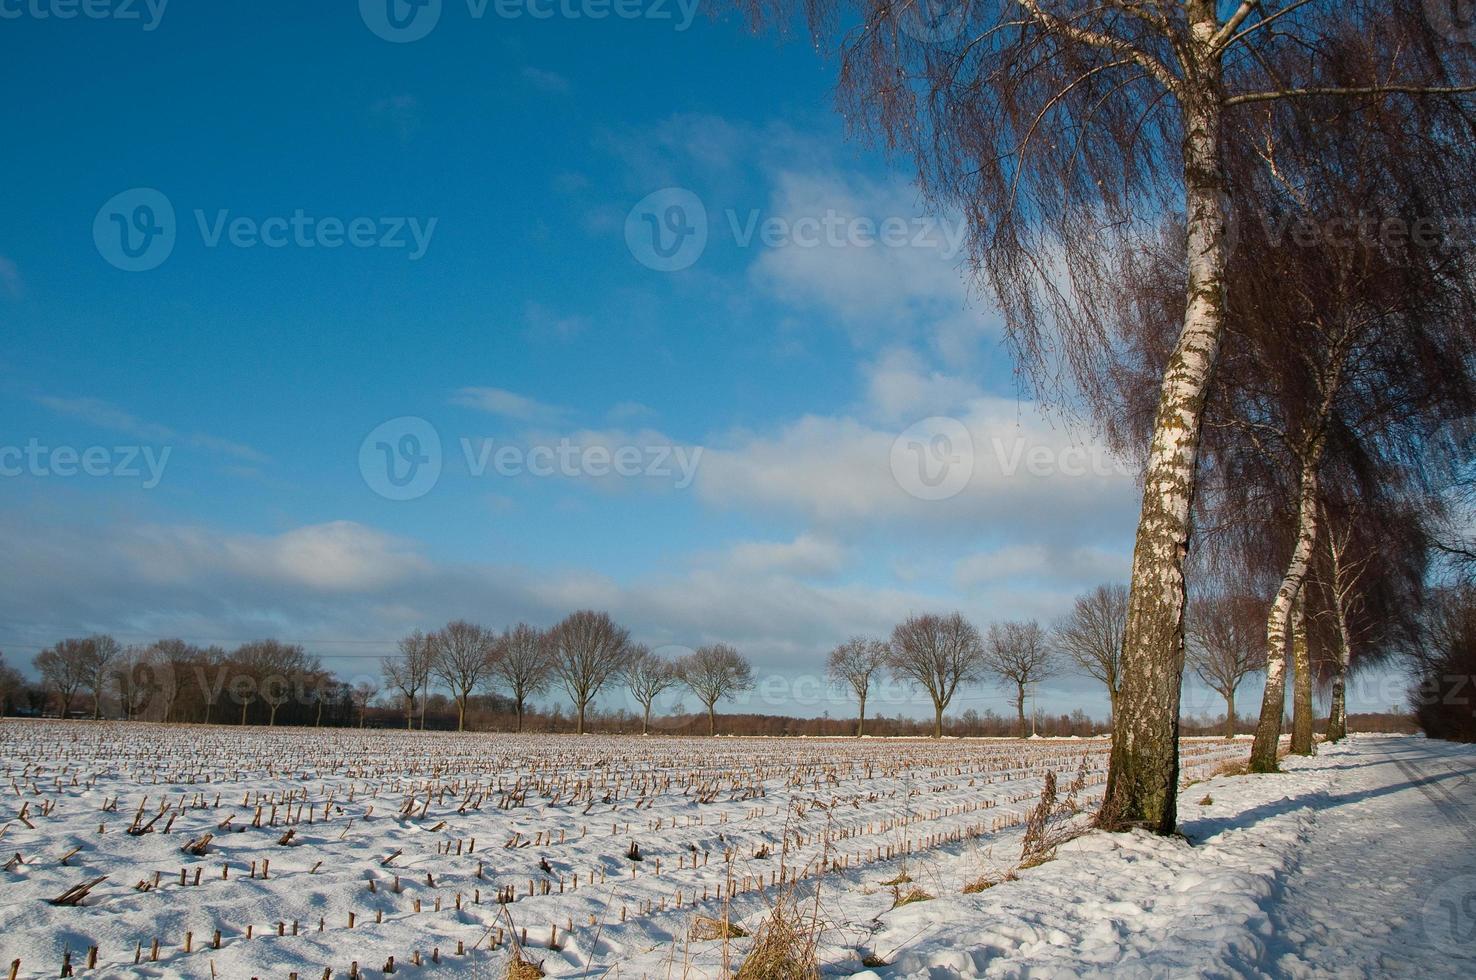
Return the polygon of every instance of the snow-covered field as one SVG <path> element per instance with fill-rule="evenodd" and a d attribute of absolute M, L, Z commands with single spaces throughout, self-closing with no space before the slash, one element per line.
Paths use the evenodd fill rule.
<path fill-rule="evenodd" d="M 1456 976 L 1476 974 L 1476 751 L 1409 738 L 1358 737 L 1269 777 L 1208 777 L 1180 797 L 1185 840 L 1094 833 L 1063 847 L 1058 858 L 975 895 L 964 884 L 1018 861 L 1023 822 L 1050 769 L 1066 784 L 1085 766 L 1088 808 L 1101 791 L 1105 741 L 667 739 L 251 729 L 12 721 L 0 724 L 0 759 L 10 791 L 0 815 L 0 968 L 20 959 L 19 977 L 58 976 L 66 953 L 78 975 L 262 977 L 382 975 L 391 956 L 399 974 L 502 977 L 514 936 L 550 976 L 721 976 L 746 956 L 753 938 L 709 938 L 698 917 L 724 917 L 753 933 L 780 893 L 797 893 L 824 923 L 819 954 L 825 973 L 927 978 L 959 976 Z M 1246 742 L 1186 741 L 1186 783 L 1246 754 Z M 70 888 L 103 878 L 77 905 L 50 904 Z M 895 908 L 900 877 L 930 898 Z"/>
<path fill-rule="evenodd" d="M 752 931 L 784 881 L 799 877 L 806 895 L 818 884 L 827 920 L 826 957 L 858 967 L 876 916 L 892 904 L 892 890 L 879 885 L 907 871 L 929 894 L 956 897 L 965 878 L 1014 859 L 1022 823 L 1051 769 L 1068 781 L 1086 765 L 1088 804 L 1101 792 L 1105 741 L 721 739 L 526 736 L 6 721 L 0 725 L 0 760 L 10 792 L 0 811 L 0 851 L 12 864 L 0 873 L 0 964 L 21 960 L 20 977 L 56 976 L 67 952 L 80 973 L 95 946 L 97 972 L 176 976 L 345 976 L 356 961 L 361 972 L 379 976 L 389 958 L 424 973 L 499 975 L 514 931 L 550 975 L 708 973 L 742 957 L 744 942 L 693 939 L 690 926 L 699 916 L 728 917 Z M 1213 740 L 1186 743 L 1188 769 L 1202 774 L 1245 749 Z M 78 905 L 50 904 L 70 888 L 105 876 Z"/>

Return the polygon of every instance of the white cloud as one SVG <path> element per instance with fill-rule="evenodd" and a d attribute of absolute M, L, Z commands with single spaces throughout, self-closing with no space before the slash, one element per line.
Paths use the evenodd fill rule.
<path fill-rule="evenodd" d="M 738 572 L 746 574 L 760 574 L 775 573 L 798 576 L 825 576 L 838 572 L 846 563 L 846 550 L 837 543 L 811 534 L 802 534 L 789 542 L 758 541 L 740 542 L 731 548 L 727 557 L 728 566 Z"/>
<path fill-rule="evenodd" d="M 802 515 L 824 526 L 859 526 L 887 522 L 953 525 L 978 529 L 982 522 L 1000 522 L 1019 533 L 1083 534 L 1090 538 L 1101 537 L 1104 521 L 1126 531 L 1137 501 L 1136 483 L 1101 445 L 1079 432 L 1049 426 L 1032 404 L 982 396 L 972 400 L 954 416 L 970 435 L 973 447 L 957 446 L 958 465 L 972 471 L 965 488 L 955 497 L 928 501 L 910 495 L 892 468 L 893 444 L 907 425 L 878 426 L 844 416 L 805 416 L 768 435 L 738 433 L 707 447 L 696 484 L 704 500 L 717 506 Z"/>
<path fill-rule="evenodd" d="M 946 414 L 982 396 L 979 387 L 970 381 L 935 370 L 929 370 L 915 352 L 902 348 L 890 348 L 865 369 L 869 404 L 880 419 L 893 422 L 905 419 L 909 422 L 932 415 Z"/>
<path fill-rule="evenodd" d="M 522 68 L 521 76 L 533 87 L 543 92 L 553 94 L 563 94 L 569 92 L 573 86 L 567 78 L 556 72 L 531 66 Z"/>
<path fill-rule="evenodd" d="M 25 292 L 24 285 L 19 269 L 15 262 L 7 257 L 0 255 L 0 291 L 13 299 L 19 299 L 23 297 Z"/>
<path fill-rule="evenodd" d="M 166 443 L 181 443 L 254 463 L 265 462 L 270 458 L 252 447 L 234 441 L 203 433 L 181 433 L 167 426 L 143 420 L 126 410 L 100 399 L 89 397 L 68 397 L 44 395 L 36 398 L 37 402 L 57 413 L 75 418 L 97 427 L 119 432 L 146 441 Z"/>
<path fill-rule="evenodd" d="M 452 403 L 517 421 L 532 423 L 556 423 L 569 415 L 568 409 L 558 406 L 550 405 L 505 389 L 492 387 L 466 387 L 456 391 L 451 398 Z"/>

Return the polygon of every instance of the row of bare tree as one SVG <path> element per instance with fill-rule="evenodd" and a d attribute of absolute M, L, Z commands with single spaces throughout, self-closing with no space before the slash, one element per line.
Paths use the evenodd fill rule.
<path fill-rule="evenodd" d="M 417 703 L 423 712 L 430 690 L 437 684 L 450 692 L 458 708 L 458 731 L 464 728 L 468 701 L 475 691 L 501 689 L 512 700 L 520 732 L 530 700 L 557 683 L 569 697 L 575 710 L 577 733 L 584 733 L 587 709 L 603 689 L 622 682 L 643 710 L 643 730 L 648 728 L 653 702 L 663 692 L 679 684 L 689 689 L 707 709 L 710 735 L 716 732 L 716 705 L 723 699 L 753 687 L 752 665 L 734 648 L 722 643 L 703 646 L 674 661 L 662 658 L 643 645 L 632 641 L 628 630 L 618 625 L 607 613 L 581 609 L 545 631 L 522 622 L 499 633 L 466 621 L 456 621 L 432 633 L 415 632 L 400 642 L 398 654 L 383 659 L 382 669 L 385 685 L 404 710 L 407 728 L 413 725 Z"/>

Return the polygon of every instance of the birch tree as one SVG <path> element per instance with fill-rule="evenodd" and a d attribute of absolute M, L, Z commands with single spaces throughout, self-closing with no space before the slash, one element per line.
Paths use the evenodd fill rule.
<path fill-rule="evenodd" d="M 1171 215 L 1182 224 L 1181 254 L 1186 276 L 1177 329 L 1157 380 L 1151 437 L 1144 450 L 1142 505 L 1134 551 L 1119 706 L 1100 824 L 1115 828 L 1142 826 L 1167 835 L 1175 830 L 1179 696 L 1183 665 L 1184 574 L 1203 418 L 1228 313 L 1228 223 L 1237 189 L 1227 178 L 1227 154 L 1248 118 L 1291 111 L 1298 105 L 1403 113 L 1409 132 L 1463 134 L 1476 52 L 1437 36 L 1419 0 L 1244 0 L 1240 2 L 1111 0 L 1088 5 L 1060 0 L 987 0 L 928 17 L 919 3 L 860 0 L 859 23 L 841 38 L 840 106 L 850 124 L 914 156 L 927 200 L 968 218 L 971 267 L 1001 307 L 1008 336 L 1027 374 L 1052 398 L 1052 380 L 1066 374 L 1094 404 L 1109 384 L 1114 335 L 1136 312 L 1122 300 L 1123 272 L 1157 221 Z M 817 39 L 853 14 L 849 3 L 806 3 Z M 756 0 L 750 6 L 785 21 L 793 6 Z"/>
<path fill-rule="evenodd" d="M 856 735 L 859 739 L 864 733 L 864 722 L 867 699 L 875 674 L 886 664 L 890 650 L 887 642 L 877 639 L 858 636 L 851 638 L 834 649 L 827 655 L 827 674 L 834 682 L 847 684 L 856 696 L 858 703 L 858 714 Z"/>
<path fill-rule="evenodd" d="M 1364 605 L 1363 582 L 1372 558 L 1371 554 L 1358 554 L 1355 550 L 1353 520 L 1336 523 L 1324 508 L 1324 519 L 1327 529 L 1325 536 L 1325 571 L 1318 579 L 1326 599 L 1326 615 L 1331 621 L 1335 647 L 1327 737 L 1330 742 L 1337 742 L 1347 736 L 1346 686 L 1352 663 L 1357 619 Z"/>
<path fill-rule="evenodd" d="M 583 610 L 570 615 L 553 628 L 550 639 L 551 670 L 572 700 L 576 711 L 576 734 L 584 734 L 587 707 L 606 684 L 621 674 L 627 665 L 631 646 L 628 630 L 617 625 L 607 613 Z"/>
<path fill-rule="evenodd" d="M 678 677 L 697 697 L 707 709 L 710 735 L 715 735 L 715 706 L 718 701 L 753 687 L 753 674 L 751 665 L 733 646 L 719 643 L 697 648 L 694 652 L 680 659 L 676 666 Z"/>
<path fill-rule="evenodd" d="M 931 614 L 912 616 L 894 628 L 889 646 L 888 666 L 894 677 L 924 690 L 929 696 L 935 709 L 934 738 L 942 738 L 944 712 L 961 685 L 978 680 L 984 665 L 984 646 L 977 629 L 956 611 L 946 616 Z"/>

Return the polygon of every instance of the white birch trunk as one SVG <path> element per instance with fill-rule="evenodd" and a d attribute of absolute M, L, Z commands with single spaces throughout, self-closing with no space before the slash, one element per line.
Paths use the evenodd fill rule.
<path fill-rule="evenodd" d="M 1277 772 L 1277 753 L 1285 705 L 1285 675 L 1287 652 L 1288 628 L 1293 607 L 1303 587 L 1317 538 L 1318 524 L 1318 486 L 1317 467 L 1321 453 L 1311 453 L 1302 468 L 1296 544 L 1268 616 L 1267 629 L 1267 678 L 1260 717 L 1251 754 L 1250 769 L 1255 772 Z"/>
<path fill-rule="evenodd" d="M 1183 667 L 1184 561 L 1187 550 L 1203 410 L 1224 324 L 1229 200 L 1226 188 L 1221 128 L 1220 64 L 1210 44 L 1218 25 L 1214 2 L 1194 0 L 1188 4 L 1196 68 L 1183 83 L 1189 90 L 1183 100 L 1188 288 L 1184 324 L 1162 381 L 1152 444 L 1144 474 L 1143 500 L 1133 560 L 1129 614 L 1124 642 L 1112 754 L 1100 823 L 1115 830 L 1138 826 L 1166 834 L 1175 831 L 1180 695 Z"/>

